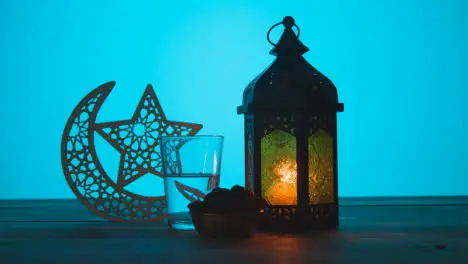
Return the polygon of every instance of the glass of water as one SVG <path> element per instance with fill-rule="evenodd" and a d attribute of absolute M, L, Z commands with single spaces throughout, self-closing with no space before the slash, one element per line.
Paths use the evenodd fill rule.
<path fill-rule="evenodd" d="M 162 164 L 162 170 L 168 215 L 168 220 L 170 228 L 174 230 L 194 230 L 189 211 L 188 204 L 194 201 L 201 201 L 207 193 L 219 186 L 220 172 L 224 136 L 199 136 L 164 136 L 160 138 L 160 145 Z"/>

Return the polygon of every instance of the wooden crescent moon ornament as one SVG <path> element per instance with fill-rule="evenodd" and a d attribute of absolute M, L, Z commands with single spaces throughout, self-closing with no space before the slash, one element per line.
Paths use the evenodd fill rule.
<path fill-rule="evenodd" d="M 95 124 L 96 117 L 102 105 L 116 83 L 112 81 L 101 85 L 85 96 L 72 112 L 64 129 L 61 145 L 61 157 L 64 174 L 67 182 L 73 192 L 80 202 L 96 215 L 112 221 L 139 221 L 152 222 L 159 221 L 167 217 L 167 210 L 164 196 L 147 197 L 127 191 L 124 187 L 147 173 L 161 177 L 161 160 L 159 152 L 159 137 L 165 135 L 194 135 L 201 130 L 203 125 L 183 122 L 176 122 L 167 120 L 151 85 L 148 85 L 131 120 L 118 121 Z M 97 132 L 121 153 L 121 159 L 118 179 L 115 183 L 107 174 L 99 161 L 94 145 L 94 132 Z"/>

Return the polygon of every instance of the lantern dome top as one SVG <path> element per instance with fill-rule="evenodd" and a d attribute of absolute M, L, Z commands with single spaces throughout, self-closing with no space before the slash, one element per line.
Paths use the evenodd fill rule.
<path fill-rule="evenodd" d="M 299 39 L 300 32 L 299 27 L 295 24 L 295 20 L 290 16 L 286 16 L 282 22 L 278 23 L 271 27 L 267 34 L 267 41 L 274 46 L 270 53 L 271 55 L 278 56 L 299 56 L 309 51 L 309 50 Z M 269 35 L 274 28 L 281 24 L 285 27 L 284 31 L 280 39 L 277 44 L 273 43 L 270 39 Z M 297 31 L 297 36 L 293 30 L 293 26 Z"/>
<path fill-rule="evenodd" d="M 264 71 L 252 81 L 249 84 L 244 91 L 243 98 L 243 105 L 239 106 L 237 110 L 238 114 L 252 113 L 258 111 L 287 111 L 328 112 L 332 111 L 339 112 L 343 111 L 344 105 L 338 102 L 338 96 L 336 88 L 332 82 L 315 68 L 306 61 L 302 55 L 309 50 L 299 39 L 300 31 L 293 18 L 287 15 L 283 21 L 272 26 L 267 34 L 267 40 L 274 46 L 270 53 L 276 57 L 275 61 Z M 271 30 L 281 24 L 285 27 L 283 33 L 277 44 L 273 43 L 269 37 Z M 297 36 L 293 30 L 294 27 L 297 31 Z"/>

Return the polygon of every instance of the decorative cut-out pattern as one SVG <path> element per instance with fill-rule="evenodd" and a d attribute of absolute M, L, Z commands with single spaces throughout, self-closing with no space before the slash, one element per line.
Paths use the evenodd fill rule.
<path fill-rule="evenodd" d="M 182 168 L 179 149 L 190 139 L 177 138 L 177 139 L 166 140 L 162 140 L 162 148 L 166 154 L 164 155 L 165 159 L 165 172 L 171 175 L 172 176 L 176 176 L 182 174 Z"/>
<path fill-rule="evenodd" d="M 333 138 L 327 134 L 324 130 L 320 129 L 309 137 L 309 142 L 308 146 L 309 150 L 309 201 L 311 204 L 326 203 L 331 203 L 335 202 L 334 191 L 333 154 Z"/>
<path fill-rule="evenodd" d="M 199 124 L 179 123 L 167 121 L 154 93 L 150 85 L 146 89 L 145 94 L 137 108 L 137 112 L 132 120 L 95 125 L 97 113 L 115 84 L 115 82 L 110 82 L 100 86 L 88 94 L 77 106 L 72 113 L 68 121 L 63 134 L 61 149 L 62 165 L 67 182 L 78 199 L 91 211 L 101 217 L 116 221 L 159 221 L 167 216 L 164 196 L 149 197 L 143 196 L 127 191 L 123 187 L 129 181 L 139 177 L 143 171 L 155 172 L 150 167 L 160 160 L 153 155 L 157 150 L 158 138 L 164 127 L 165 134 L 176 133 L 180 134 L 184 131 L 189 131 L 188 134 L 195 134 L 203 127 Z M 107 175 L 98 159 L 94 146 L 94 133 L 97 129 L 102 129 L 102 135 L 108 135 L 110 141 L 122 154 L 121 170 L 118 184 Z M 127 168 L 133 168 L 138 173 L 130 172 Z M 162 129 L 154 128 L 155 121 Z M 108 125 L 110 130 L 105 131 Z M 143 161 L 137 161 L 140 157 Z"/>
<path fill-rule="evenodd" d="M 148 173 L 158 176 L 162 176 L 160 150 L 158 141 L 159 137 L 169 135 L 182 136 L 193 135 L 201 129 L 201 125 L 178 122 L 168 121 L 165 116 L 154 92 L 149 84 L 131 120 L 102 123 L 96 125 L 96 131 L 122 154 L 119 174 L 117 183 L 125 187 L 134 181 Z"/>
<path fill-rule="evenodd" d="M 295 206 L 275 206 L 277 207 L 272 207 L 269 211 L 269 213 L 274 221 L 289 221 L 294 219 L 296 214 L 296 210 Z"/>
<path fill-rule="evenodd" d="M 287 205 L 272 205 L 263 212 L 264 217 L 262 218 L 262 222 L 259 228 L 263 228 L 268 231 L 271 227 L 279 230 L 292 230 L 300 228 L 297 224 L 298 217 L 296 207 Z M 306 220 L 304 221 L 310 229 L 320 229 L 321 227 L 332 226 L 336 225 L 338 218 L 338 214 L 337 205 L 332 203 L 333 204 L 313 204 L 309 205 L 309 213 Z"/>
<path fill-rule="evenodd" d="M 266 128 L 264 130 L 264 134 L 266 135 L 276 130 L 281 130 L 295 136 L 296 130 L 295 132 L 294 120 L 294 116 L 292 115 L 272 115 L 267 117 L 263 118 L 263 123 Z"/>

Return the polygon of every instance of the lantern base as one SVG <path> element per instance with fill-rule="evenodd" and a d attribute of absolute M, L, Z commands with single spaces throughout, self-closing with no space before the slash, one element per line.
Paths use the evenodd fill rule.
<path fill-rule="evenodd" d="M 336 229 L 339 223 L 338 212 L 338 205 L 335 203 L 331 204 L 321 204 L 309 205 L 309 209 L 307 213 L 299 218 L 296 212 L 297 206 L 272 205 L 262 213 L 261 221 L 259 227 L 259 231 L 264 232 L 299 232 L 323 230 Z"/>

